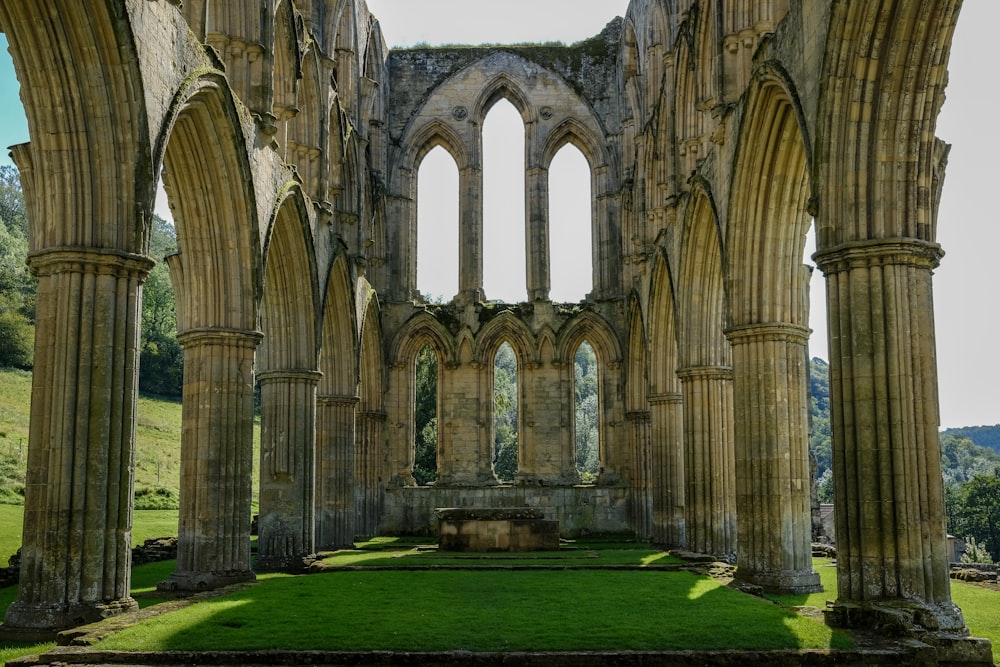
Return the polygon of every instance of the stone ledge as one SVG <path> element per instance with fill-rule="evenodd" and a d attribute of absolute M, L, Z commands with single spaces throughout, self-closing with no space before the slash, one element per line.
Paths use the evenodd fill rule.
<path fill-rule="evenodd" d="M 512 507 L 502 508 L 475 507 L 471 508 L 435 508 L 434 513 L 441 521 L 500 521 L 544 519 L 544 513 L 541 509 L 529 507 Z"/>

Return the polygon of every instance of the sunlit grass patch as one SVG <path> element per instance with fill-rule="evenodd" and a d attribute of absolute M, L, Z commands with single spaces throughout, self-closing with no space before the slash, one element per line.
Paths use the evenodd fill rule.
<path fill-rule="evenodd" d="M 528 571 L 427 570 L 423 571 L 361 571 L 319 575 L 270 577 L 245 590 L 170 613 L 124 631 L 100 643 L 99 648 L 132 650 L 259 650 L 279 648 L 305 650 L 578 650 L 646 650 L 736 648 L 758 649 L 843 647 L 846 642 L 824 625 L 766 601 L 747 596 L 687 572 L 582 570 Z"/>

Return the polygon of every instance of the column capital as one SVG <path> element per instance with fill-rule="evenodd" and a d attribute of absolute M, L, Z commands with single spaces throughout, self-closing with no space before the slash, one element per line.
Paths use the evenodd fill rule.
<path fill-rule="evenodd" d="M 677 404 L 683 404 L 683 394 L 680 392 L 667 392 L 665 393 L 648 395 L 647 400 L 650 405 Z"/>
<path fill-rule="evenodd" d="M 178 341 L 184 348 L 202 345 L 214 345 L 226 344 L 255 349 L 263 338 L 263 334 L 258 331 L 245 330 L 222 327 L 202 327 L 179 332 L 177 336 Z"/>
<path fill-rule="evenodd" d="M 738 345 L 751 343 L 780 341 L 802 345 L 806 344 L 811 333 L 811 328 L 789 323 L 774 322 L 743 325 L 727 328 L 724 333 L 732 345 Z"/>
<path fill-rule="evenodd" d="M 120 277 L 134 274 L 143 280 L 156 263 L 146 256 L 117 250 L 70 246 L 68 247 L 55 247 L 29 253 L 27 262 L 33 274 L 39 277 L 63 273 L 85 273 L 113 275 Z"/>
<path fill-rule="evenodd" d="M 304 381 L 311 384 L 317 384 L 323 375 L 321 372 L 309 369 L 278 369 L 274 370 L 260 371 L 256 373 L 256 379 L 262 383 L 270 383 L 284 381 L 295 380 Z"/>
<path fill-rule="evenodd" d="M 812 258 L 825 275 L 835 274 L 857 268 L 865 268 L 890 265 L 903 265 L 932 270 L 937 267 L 944 254 L 940 244 L 909 238 L 890 238 L 847 242 L 829 249 L 824 249 L 813 254 Z"/>
<path fill-rule="evenodd" d="M 360 398 L 356 395 L 352 396 L 348 395 L 329 395 L 325 394 L 317 396 L 317 404 L 321 406 L 332 407 L 354 407 L 360 402 Z"/>
<path fill-rule="evenodd" d="M 676 370 L 676 376 L 683 382 L 690 381 L 696 379 L 702 379 L 733 380 L 733 369 L 729 366 L 690 366 Z"/>

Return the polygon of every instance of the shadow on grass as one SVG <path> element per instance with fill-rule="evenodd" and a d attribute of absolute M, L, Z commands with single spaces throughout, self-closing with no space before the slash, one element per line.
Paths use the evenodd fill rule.
<path fill-rule="evenodd" d="M 304 576 L 264 575 L 256 586 L 222 598 L 202 602 L 128 629 L 100 643 L 97 648 L 129 650 L 311 650 L 506 651 L 728 649 L 847 648 L 850 642 L 821 624 L 763 600 L 733 591 L 710 579 L 686 572 L 573 570 L 543 571 L 356 571 Z"/>

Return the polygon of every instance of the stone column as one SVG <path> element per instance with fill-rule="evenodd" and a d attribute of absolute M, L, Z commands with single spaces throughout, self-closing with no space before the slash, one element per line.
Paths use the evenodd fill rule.
<path fill-rule="evenodd" d="M 651 428 L 650 454 L 651 458 L 652 520 L 652 537 L 654 544 L 673 547 L 686 545 L 685 514 L 684 415 L 682 394 L 673 392 L 649 396 Z"/>
<path fill-rule="evenodd" d="M 103 250 L 55 249 L 32 254 L 28 259 L 32 272 L 38 277 L 35 352 L 30 418 L 20 590 L 4 619 L 4 631 L 25 635 L 76 626 L 137 608 L 130 594 L 132 501 L 141 299 L 141 284 L 154 264 L 146 257 Z"/>
<path fill-rule="evenodd" d="M 317 400 L 316 495 L 316 545 L 320 550 L 354 546 L 355 530 L 355 414 L 359 398 L 355 396 L 320 395 Z"/>
<path fill-rule="evenodd" d="M 322 373 L 310 370 L 274 370 L 260 373 L 258 377 L 261 385 L 261 452 L 258 553 L 255 564 L 256 571 L 297 571 L 302 569 L 304 558 L 315 553 L 315 512 L 316 389 Z"/>
<path fill-rule="evenodd" d="M 929 629 L 963 631 L 965 626 L 959 609 L 951 601 L 940 455 L 935 336 L 933 322 L 932 273 L 942 255 L 939 245 L 910 238 L 850 243 L 816 253 L 815 258 L 826 277 L 830 349 L 830 393 L 838 565 L 838 598 L 832 621 L 847 625 L 869 624 L 875 616 L 910 614 L 909 623 Z"/>
<path fill-rule="evenodd" d="M 808 452 L 808 383 L 805 351 L 810 330 L 793 324 L 772 323 L 737 327 L 726 332 L 733 351 L 736 476 L 736 499 L 738 522 L 737 580 L 762 586 L 765 591 L 777 593 L 808 593 L 822 590 L 818 574 L 812 567 L 810 504 L 810 472 Z"/>
<path fill-rule="evenodd" d="M 735 559 L 737 531 L 735 482 L 735 458 L 733 442 L 732 368 L 723 366 L 696 366 L 678 370 L 677 375 L 681 382 L 684 408 L 684 458 L 686 511 L 685 516 L 686 546 L 692 551 L 710 554 L 729 560 Z"/>
<path fill-rule="evenodd" d="M 632 498 L 632 520 L 636 537 L 640 540 L 647 540 L 651 538 L 653 530 L 652 503 L 652 479 L 655 475 L 652 465 L 650 446 L 650 426 L 651 418 L 648 410 L 626 412 L 626 421 L 629 425 L 628 434 L 631 457 L 630 483 Z"/>
<path fill-rule="evenodd" d="M 477 167 L 466 167 L 459 173 L 460 205 L 459 278 L 459 294 L 466 302 L 475 303 L 483 300 L 483 212 L 482 195 L 483 185 L 482 170 Z"/>
<path fill-rule="evenodd" d="M 386 417 L 385 412 L 361 410 L 357 413 L 356 424 L 356 435 L 357 445 L 355 461 L 355 489 L 356 507 L 355 530 L 359 536 L 372 536 L 378 533 L 382 505 L 381 501 L 383 485 L 381 466 L 382 435 Z"/>
<path fill-rule="evenodd" d="M 488 366 L 475 362 L 461 363 L 446 363 L 444 372 L 439 375 L 439 392 L 441 409 L 438 419 L 438 435 L 439 441 L 437 486 L 470 486 L 495 485 L 497 481 L 492 468 L 493 444 L 489 436 L 492 431 L 488 424 L 491 413 L 483 404 L 479 396 L 489 396 L 492 401 L 493 389 L 485 379 L 490 376 Z"/>
<path fill-rule="evenodd" d="M 538 167 L 526 169 L 526 211 L 527 219 L 526 242 L 526 265 L 527 297 L 529 301 L 548 300 L 551 283 L 550 275 L 548 209 L 549 203 L 548 180 L 548 170 Z"/>
<path fill-rule="evenodd" d="M 177 570 L 162 586 L 168 589 L 201 590 L 254 579 L 250 564 L 250 531 L 253 458 L 253 419 L 254 353 L 262 337 L 259 332 L 219 328 L 192 329 L 178 335 L 184 350 L 184 375 L 181 450 L 181 482 Z"/>

